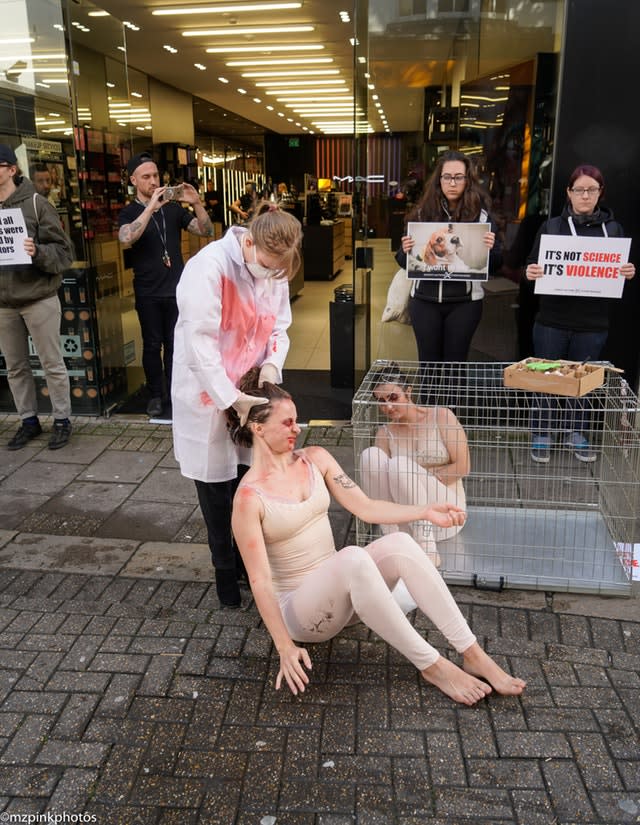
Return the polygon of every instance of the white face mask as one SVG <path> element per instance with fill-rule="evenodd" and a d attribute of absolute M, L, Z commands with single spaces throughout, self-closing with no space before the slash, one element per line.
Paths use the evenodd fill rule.
<path fill-rule="evenodd" d="M 248 270 L 253 277 L 258 280 L 278 277 L 283 273 L 283 269 L 273 269 L 263 266 L 257 262 L 257 249 L 255 243 L 253 243 L 253 255 L 254 259 L 253 262 L 244 262 Z"/>

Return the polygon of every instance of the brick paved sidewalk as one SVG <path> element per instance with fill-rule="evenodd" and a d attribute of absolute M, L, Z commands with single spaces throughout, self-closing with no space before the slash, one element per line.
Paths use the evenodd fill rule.
<path fill-rule="evenodd" d="M 522 699 L 492 696 L 473 708 L 457 706 L 420 680 L 413 668 L 360 625 L 327 644 L 309 646 L 314 665 L 310 689 L 301 698 L 273 689 L 277 660 L 248 593 L 242 611 L 220 610 L 200 542 L 197 510 L 175 476 L 168 430 L 130 423 L 79 421 L 73 444 L 52 456 L 42 442 L 16 454 L 0 452 L 0 711 L 0 817 L 51 812 L 92 816 L 99 825 L 192 825 L 446 825 L 514 823 L 521 825 L 624 825 L 640 818 L 640 761 L 638 707 L 640 680 L 640 625 L 637 601 L 515 591 L 497 594 L 456 587 L 455 594 L 480 641 L 501 664 L 529 681 Z M 129 525 L 140 525 L 137 536 L 105 536 L 126 503 L 130 505 Z M 308 435 L 340 452 L 342 433 L 319 428 Z M 417 614 L 415 623 L 439 649 L 456 658 L 426 620 Z M 168 514 L 183 500 L 182 520 L 171 538 L 155 539 L 158 519 L 168 535 L 177 522 Z M 14 427 L 15 419 L 0 420 L 0 439 Z M 176 557 L 188 548 L 193 552 L 180 569 Z M 332 515 L 339 535 L 349 527 Z M 172 547 L 175 556 L 157 563 Z"/>

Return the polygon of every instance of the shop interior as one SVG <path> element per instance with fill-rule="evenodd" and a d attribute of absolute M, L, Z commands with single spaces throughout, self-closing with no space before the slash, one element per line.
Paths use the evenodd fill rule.
<path fill-rule="evenodd" d="M 287 187 L 283 207 L 292 209 L 304 224 L 303 266 L 291 286 L 293 320 L 287 369 L 312 372 L 329 386 L 350 390 L 374 358 L 416 359 L 411 327 L 380 321 L 406 215 L 441 152 L 454 147 L 474 157 L 500 220 L 504 253 L 502 271 L 487 283 L 487 293 L 496 297 L 473 343 L 473 356 L 480 360 L 517 356 L 522 334 L 516 314 L 519 272 L 528 241 L 548 210 L 559 46 L 562 32 L 563 0 L 524 5 L 514 0 L 420 0 L 353 2 L 346 7 L 332 0 L 282 4 L 261 3 L 251 11 L 208 3 L 190 7 L 149 6 L 144 0 L 68 3 L 13 0 L 8 29 L 0 40 L 0 140 L 15 146 L 23 173 L 40 181 L 76 247 L 77 261 L 65 284 L 65 329 L 75 413 L 111 414 L 121 409 L 142 388 L 141 345 L 132 285 L 117 238 L 117 213 L 131 196 L 126 173 L 127 159 L 140 150 L 152 151 L 165 182 L 195 182 L 204 196 L 209 180 L 223 198 L 222 220 L 216 223 L 217 238 L 233 220 L 228 208 L 250 181 L 258 193 L 276 200 L 280 182 Z M 184 258 L 197 253 L 204 241 L 184 234 Z M 332 316 L 332 304 L 348 302 L 346 326 Z M 0 362 L 0 406 L 11 407 Z M 488 324 L 501 317 L 497 334 Z"/>

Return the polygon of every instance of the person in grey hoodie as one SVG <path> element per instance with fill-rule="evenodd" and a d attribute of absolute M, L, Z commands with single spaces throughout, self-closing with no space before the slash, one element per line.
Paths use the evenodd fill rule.
<path fill-rule="evenodd" d="M 70 267 L 74 257 L 72 243 L 63 230 L 56 210 L 46 199 L 37 193 L 32 183 L 20 176 L 16 154 L 10 146 L 0 143 L 0 220 L 6 210 L 21 209 L 28 235 L 23 241 L 25 253 L 32 259 L 28 264 L 4 263 L 0 255 L 0 350 L 5 357 L 9 385 L 17 411 L 22 420 L 19 429 L 7 444 L 9 450 L 21 449 L 43 432 L 37 414 L 36 384 L 29 360 L 28 336 L 32 339 L 45 375 L 54 418 L 53 430 L 48 445 L 50 449 L 59 449 L 68 443 L 71 433 L 71 412 L 69 379 L 60 344 L 61 305 L 57 294 L 64 271 Z"/>

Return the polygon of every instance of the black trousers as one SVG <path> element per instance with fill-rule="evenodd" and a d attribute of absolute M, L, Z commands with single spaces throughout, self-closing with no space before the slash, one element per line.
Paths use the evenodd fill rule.
<path fill-rule="evenodd" d="M 463 361 L 467 360 L 472 338 L 479 324 L 482 313 L 482 300 L 441 303 L 427 301 L 412 297 L 409 302 L 409 313 L 417 345 L 419 361 Z"/>
<path fill-rule="evenodd" d="M 143 343 L 142 362 L 146 381 L 151 397 L 162 397 L 170 393 L 174 342 L 174 331 L 178 317 L 178 309 L 175 297 L 136 296 L 135 306 L 139 319 Z"/>
<path fill-rule="evenodd" d="M 233 538 L 231 528 L 231 519 L 233 498 L 240 481 L 249 468 L 245 465 L 239 465 L 237 478 L 222 482 L 204 482 L 195 480 L 195 484 L 199 502 L 207 530 L 209 547 L 214 568 L 222 570 L 243 570 L 243 564 Z"/>

